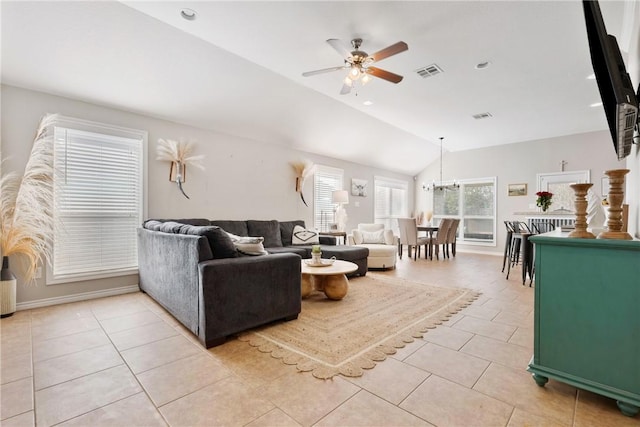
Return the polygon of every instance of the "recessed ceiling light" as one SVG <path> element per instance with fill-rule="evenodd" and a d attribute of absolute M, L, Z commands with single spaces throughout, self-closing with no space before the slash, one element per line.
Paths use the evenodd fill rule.
<path fill-rule="evenodd" d="M 596 79 L 595 74 L 591 74 L 587 76 L 587 79 L 592 80 Z"/>
<path fill-rule="evenodd" d="M 475 69 L 484 69 L 489 67 L 491 63 L 492 62 L 486 61 L 484 62 L 483 62 L 476 64 Z"/>
<path fill-rule="evenodd" d="M 373 102 L 369 100 L 366 101 L 365 102 L 364 100 L 363 105 L 368 106 L 374 105 L 373 104 Z"/>
<path fill-rule="evenodd" d="M 195 11 L 191 9 L 187 8 L 182 8 L 180 14 L 184 19 L 191 21 L 195 20 L 197 15 Z"/>
<path fill-rule="evenodd" d="M 590 104 L 590 107 L 599 107 L 603 105 L 603 103 L 602 102 L 598 102 L 596 103 Z"/>

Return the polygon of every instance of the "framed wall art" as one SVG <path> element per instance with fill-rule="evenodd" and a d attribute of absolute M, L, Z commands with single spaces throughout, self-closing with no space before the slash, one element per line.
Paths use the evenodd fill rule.
<path fill-rule="evenodd" d="M 366 197 L 367 195 L 367 188 L 368 182 L 367 180 L 357 179 L 352 179 L 351 189 L 351 193 L 353 196 Z"/>
<path fill-rule="evenodd" d="M 508 184 L 508 195 L 511 196 L 526 196 L 527 194 L 527 186 L 526 182 L 521 184 Z"/>

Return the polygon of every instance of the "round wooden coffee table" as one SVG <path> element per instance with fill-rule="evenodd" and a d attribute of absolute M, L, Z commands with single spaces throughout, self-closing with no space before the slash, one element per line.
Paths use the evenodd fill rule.
<path fill-rule="evenodd" d="M 301 294 L 303 298 L 309 296 L 313 290 L 323 291 L 328 298 L 334 300 L 341 300 L 348 293 L 348 281 L 345 275 L 355 271 L 359 268 L 356 264 L 347 261 L 337 260 L 331 265 L 315 267 L 307 264 L 306 260 L 302 259 L 301 264 L 302 279 L 301 282 Z"/>

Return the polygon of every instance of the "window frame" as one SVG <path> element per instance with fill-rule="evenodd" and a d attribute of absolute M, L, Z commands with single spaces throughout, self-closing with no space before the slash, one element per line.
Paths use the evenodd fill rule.
<path fill-rule="evenodd" d="M 100 134 L 108 137 L 125 138 L 139 140 L 140 146 L 138 163 L 139 169 L 138 184 L 140 188 L 140 201 L 138 214 L 139 224 L 147 217 L 148 205 L 148 181 L 147 177 L 148 149 L 148 131 L 129 128 L 71 117 L 59 116 L 51 126 L 51 131 L 55 134 L 55 128 L 72 129 L 78 131 Z M 54 275 L 54 269 L 55 255 L 51 259 L 51 264 L 47 263 L 45 285 L 53 285 L 115 277 L 138 274 L 137 262 L 135 267 L 126 268 L 97 272 L 83 272 Z M 57 227 L 63 227 L 56 218 L 57 208 L 54 201 L 54 218 Z M 55 253 L 55 235 L 52 239 L 52 252 Z M 54 192 L 56 189 L 56 171 L 54 169 Z M 55 136 L 52 149 L 55 154 Z"/>
<path fill-rule="evenodd" d="M 433 219 L 452 218 L 460 219 L 460 222 L 457 233 L 457 242 L 467 245 L 493 247 L 497 247 L 497 177 L 486 177 L 482 178 L 475 178 L 459 180 L 455 181 L 461 186 L 458 190 L 460 195 L 458 199 L 458 215 L 438 214 L 435 211 L 435 192 L 433 192 L 432 199 L 432 205 L 434 209 Z M 464 185 L 487 184 L 489 183 L 493 185 L 493 216 L 473 215 L 464 215 Z M 474 239 L 465 239 L 463 231 L 465 226 L 465 219 L 493 219 L 493 239 L 485 241 Z M 452 185 L 454 181 L 442 182 L 442 186 Z"/>

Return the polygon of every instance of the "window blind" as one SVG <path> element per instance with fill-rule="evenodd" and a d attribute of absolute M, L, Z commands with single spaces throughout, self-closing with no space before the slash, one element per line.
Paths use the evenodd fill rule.
<path fill-rule="evenodd" d="M 119 272 L 127 272 L 137 269 L 137 242 L 136 229 L 142 223 L 143 207 L 143 137 L 125 137 L 56 126 L 54 132 L 54 216 L 57 225 L 53 242 L 52 284 L 63 279 L 110 275 Z"/>
<path fill-rule="evenodd" d="M 408 216 L 408 183 L 404 181 L 381 177 L 375 177 L 374 181 L 375 197 L 375 205 L 374 222 L 384 224 L 386 228 L 393 230 L 398 235 L 398 229 L 397 218 Z"/>
<path fill-rule="evenodd" d="M 334 215 L 335 205 L 332 201 L 332 192 L 336 190 L 343 190 L 343 170 L 341 169 L 317 165 L 314 177 L 314 225 L 316 229 L 323 231 L 327 230 L 329 224 L 334 222 Z"/>

